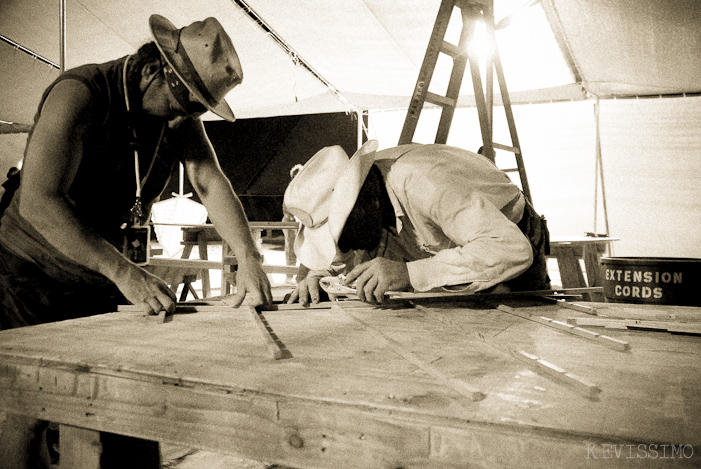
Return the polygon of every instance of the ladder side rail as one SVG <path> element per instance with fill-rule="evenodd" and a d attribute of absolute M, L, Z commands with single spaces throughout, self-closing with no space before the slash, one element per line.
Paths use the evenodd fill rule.
<path fill-rule="evenodd" d="M 483 154 L 489 158 L 493 162 L 495 162 L 494 139 L 493 131 L 494 127 L 493 119 L 494 115 L 494 78 L 493 74 L 494 70 L 493 58 L 492 54 L 488 53 L 486 59 L 486 73 L 485 78 L 487 106 L 489 129 L 490 129 L 488 142 L 484 145 Z M 484 7 L 482 13 L 487 31 L 494 29 L 493 1 L 489 0 L 489 5 Z M 488 47 L 491 51 L 494 47 L 494 35 L 487 33 Z"/>
<path fill-rule="evenodd" d="M 463 25 L 457 48 L 458 55 L 453 56 L 453 67 L 446 93 L 446 97 L 452 100 L 453 106 L 444 106 L 441 115 L 435 140 L 436 144 L 446 144 L 458 99 L 461 87 L 468 61 L 468 56 L 466 52 L 469 42 L 474 32 L 474 27 L 465 27 L 465 17 L 463 13 Z"/>
<path fill-rule="evenodd" d="M 514 152 L 522 187 L 522 191 L 529 202 L 533 205 L 533 202 L 525 170 L 521 147 L 519 142 L 512 110 L 511 103 L 501 63 L 496 41 L 494 41 L 494 65 L 501 94 L 503 107 L 504 107 L 513 147 L 518 150 Z M 490 30 L 492 38 L 495 39 L 493 30 Z"/>
<path fill-rule="evenodd" d="M 511 136 L 513 147 L 518 150 L 514 153 L 521 182 L 523 193 L 531 204 L 533 204 L 532 198 L 526 174 L 522 152 L 519 140 L 517 134 L 510 100 L 506 86 L 501 65 L 497 59 L 495 63 L 497 75 L 501 90 L 502 99 Z"/>
<path fill-rule="evenodd" d="M 436 66 L 437 61 L 454 6 L 454 0 L 443 0 L 440 5 L 434 26 L 414 90 L 405 121 L 400 135 L 399 144 L 407 144 L 412 143 L 413 138 L 424 103 L 431 79 Z"/>
<path fill-rule="evenodd" d="M 491 131 L 489 127 L 489 122 L 487 114 L 485 95 L 483 89 L 479 64 L 479 58 L 472 50 L 468 48 L 468 54 L 472 81 L 473 83 L 474 95 L 477 108 L 483 144 L 491 147 Z"/>

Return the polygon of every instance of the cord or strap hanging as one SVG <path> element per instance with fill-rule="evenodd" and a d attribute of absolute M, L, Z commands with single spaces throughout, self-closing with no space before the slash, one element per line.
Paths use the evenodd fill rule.
<path fill-rule="evenodd" d="M 141 179 L 139 162 L 138 143 L 136 132 L 133 126 L 129 125 L 132 135 L 131 145 L 134 156 L 135 178 L 136 193 L 135 194 L 135 202 L 133 206 L 130 210 L 133 226 L 140 226 L 143 215 L 143 211 L 141 199 L 142 188 L 149 176 L 159 149 L 165 129 L 165 123 L 161 130 L 148 171 L 143 180 Z M 128 56 L 125 60 L 123 71 L 123 87 L 127 114 L 129 117 L 130 109 L 130 104 L 128 95 L 127 78 L 127 66 L 131 56 Z M 150 85 L 153 79 L 147 84 Z"/>

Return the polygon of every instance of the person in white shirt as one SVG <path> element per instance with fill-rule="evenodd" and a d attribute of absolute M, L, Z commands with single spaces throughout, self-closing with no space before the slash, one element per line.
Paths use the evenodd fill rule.
<path fill-rule="evenodd" d="M 537 214 L 518 187 L 486 157 L 460 148 L 437 144 L 410 144 L 377 151 L 377 141 L 369 140 L 350 159 L 340 146 L 326 147 L 311 158 L 286 189 L 284 208 L 302 223 L 294 246 L 303 270 L 310 269 L 307 275 L 300 273 L 297 287 L 288 302 L 314 303 L 319 301 L 319 278 L 345 273 L 344 285 L 355 284 L 359 299 L 375 304 L 383 302 L 385 292 L 411 290 L 420 292 L 451 287 L 468 293 L 502 291 L 522 291 L 550 289 L 545 256 L 549 248 L 549 237 L 545 219 Z"/>

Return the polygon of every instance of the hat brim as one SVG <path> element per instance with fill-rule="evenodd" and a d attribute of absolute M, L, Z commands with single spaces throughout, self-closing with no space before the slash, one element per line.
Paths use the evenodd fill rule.
<path fill-rule="evenodd" d="M 319 227 L 314 229 L 308 228 L 301 224 L 296 236 L 294 247 L 295 254 L 302 264 L 312 270 L 321 270 L 328 269 L 331 265 L 337 253 L 336 243 L 330 233 L 328 227 L 328 223 L 325 223 Z"/>
<path fill-rule="evenodd" d="M 319 270 L 329 268 L 338 251 L 337 244 L 344 226 L 354 206 L 361 188 L 373 164 L 378 144 L 376 140 L 367 140 L 350 159 L 346 167 L 335 185 L 331 196 L 328 221 L 317 228 L 313 229 L 301 225 L 295 241 L 295 252 L 301 263 L 313 270 Z"/>
<path fill-rule="evenodd" d="M 329 220 L 329 230 L 336 243 L 340 237 L 343 228 L 355 204 L 361 189 L 374 162 L 378 143 L 376 140 L 367 140 L 355 153 L 351 158 L 348 165 L 336 183 L 333 190 L 330 201 Z"/>
<path fill-rule="evenodd" d="M 149 24 L 153 37 L 158 48 L 168 64 L 172 67 L 174 72 L 182 82 L 201 104 L 205 106 L 209 111 L 226 120 L 232 122 L 236 120 L 235 115 L 224 98 L 215 106 L 211 105 L 199 90 L 190 84 L 196 82 L 184 61 L 176 52 L 178 44 L 179 30 L 173 23 L 161 15 L 153 14 L 149 19 Z"/>

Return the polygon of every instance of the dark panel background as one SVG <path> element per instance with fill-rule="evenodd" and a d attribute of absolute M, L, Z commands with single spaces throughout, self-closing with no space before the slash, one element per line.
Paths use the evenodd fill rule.
<path fill-rule="evenodd" d="M 215 150 L 223 170 L 230 180 L 235 191 L 240 198 L 250 221 L 279 221 L 282 217 L 282 203 L 284 192 L 290 180 L 289 171 L 296 164 L 303 164 L 323 147 L 340 144 L 351 157 L 357 147 L 357 114 L 330 113 L 253 119 L 239 119 L 232 123 L 224 121 L 205 121 L 205 128 Z M 171 192 L 178 192 L 178 175 L 174 174 L 162 197 L 167 198 Z M 184 184 L 185 193 L 194 191 L 186 176 Z M 200 201 L 194 193 L 193 200 Z"/>

